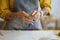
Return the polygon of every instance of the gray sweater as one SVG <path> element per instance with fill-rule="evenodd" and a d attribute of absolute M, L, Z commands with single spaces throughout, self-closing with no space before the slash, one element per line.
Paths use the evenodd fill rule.
<path fill-rule="evenodd" d="M 14 4 L 14 9 L 15 13 L 17 11 L 24 11 L 28 13 L 35 11 L 33 10 L 38 10 L 40 6 L 39 4 L 39 0 L 15 0 L 14 2 L 15 6 Z"/>

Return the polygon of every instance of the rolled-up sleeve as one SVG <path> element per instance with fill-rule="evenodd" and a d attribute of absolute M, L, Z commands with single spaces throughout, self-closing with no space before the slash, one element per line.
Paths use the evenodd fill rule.
<path fill-rule="evenodd" d="M 1 4 L 0 2 L 1 6 L 1 11 L 0 9 L 1 14 L 0 17 L 4 19 L 5 19 L 6 14 L 10 12 L 8 0 L 1 0 Z"/>
<path fill-rule="evenodd" d="M 52 0 L 40 0 L 40 5 L 42 9 L 45 8 L 50 12 L 52 5 Z"/>

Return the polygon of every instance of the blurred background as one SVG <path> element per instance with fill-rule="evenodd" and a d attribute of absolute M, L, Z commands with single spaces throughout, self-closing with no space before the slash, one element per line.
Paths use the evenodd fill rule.
<path fill-rule="evenodd" d="M 53 16 L 53 17 L 57 19 L 57 26 L 60 30 L 60 0 L 52 0 L 52 8 L 51 12 Z"/>

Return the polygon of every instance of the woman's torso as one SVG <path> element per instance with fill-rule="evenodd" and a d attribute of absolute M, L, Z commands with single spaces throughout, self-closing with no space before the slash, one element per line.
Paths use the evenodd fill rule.
<path fill-rule="evenodd" d="M 34 1 L 30 0 L 14 0 L 14 9 L 15 13 L 17 11 L 24 11 L 28 13 L 35 11 L 33 10 L 38 10 L 38 4 L 39 0 L 32 0 Z"/>

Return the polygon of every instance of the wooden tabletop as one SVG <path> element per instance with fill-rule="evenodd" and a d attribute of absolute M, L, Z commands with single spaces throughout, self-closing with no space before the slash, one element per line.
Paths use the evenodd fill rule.
<path fill-rule="evenodd" d="M 41 40 L 53 39 L 57 39 L 57 36 L 53 33 L 59 31 L 60 32 L 59 30 L 54 30 L 56 31 L 52 30 L 50 30 L 46 31 L 48 30 L 43 31 L 45 30 L 39 31 L 40 30 L 36 31 L 25 31 L 17 30 L 19 31 L 13 30 L 0 30 L 0 40 L 39 40 L 43 39 Z"/>

